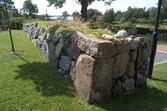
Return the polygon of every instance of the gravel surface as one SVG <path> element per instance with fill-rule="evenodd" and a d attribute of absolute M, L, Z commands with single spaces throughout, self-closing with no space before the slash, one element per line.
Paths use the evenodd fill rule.
<path fill-rule="evenodd" d="M 167 52 L 157 51 L 155 59 L 155 64 L 159 64 L 167 62 Z"/>

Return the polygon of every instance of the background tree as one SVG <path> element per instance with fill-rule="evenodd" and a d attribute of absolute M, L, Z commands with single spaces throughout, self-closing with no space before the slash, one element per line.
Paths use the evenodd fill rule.
<path fill-rule="evenodd" d="M 69 15 L 67 11 L 63 11 L 65 12 L 62 12 L 63 19 L 67 19 L 67 18 Z"/>
<path fill-rule="evenodd" d="M 3 15 L 4 8 L 3 5 L 0 4 L 0 25 L 2 25 Z"/>
<path fill-rule="evenodd" d="M 156 15 L 157 8 L 156 7 L 152 7 L 148 9 L 149 15 L 149 20 L 153 23 L 155 23 Z"/>
<path fill-rule="evenodd" d="M 4 6 L 5 8 L 4 4 L 4 0 L 0 0 L 0 25 L 2 25 L 6 24 L 5 13 L 5 11 Z M 9 14 L 9 16 L 11 12 L 14 8 L 15 10 L 14 3 L 12 0 L 6 0 L 6 7 Z"/>
<path fill-rule="evenodd" d="M 10 11 L 15 8 L 14 6 L 14 2 L 11 0 L 5 0 L 6 2 L 7 10 Z M 4 0 L 0 0 L 0 5 L 4 7 Z"/>
<path fill-rule="evenodd" d="M 10 16 L 13 17 L 19 17 L 20 16 L 18 10 L 19 9 L 12 9 L 10 13 Z"/>
<path fill-rule="evenodd" d="M 124 17 L 126 21 L 133 22 L 142 21 L 143 22 L 146 18 L 147 20 L 149 15 L 148 12 L 146 12 L 146 8 L 134 8 L 128 7 L 128 10 L 124 13 Z"/>
<path fill-rule="evenodd" d="M 4 9 L 4 7 L 1 3 L 0 5 L 0 11 L 1 13 Z"/>
<path fill-rule="evenodd" d="M 166 20 L 167 18 L 167 0 L 163 0 L 162 3 L 161 15 L 160 16 L 161 20 Z"/>
<path fill-rule="evenodd" d="M 123 18 L 123 12 L 119 11 L 118 10 L 115 14 L 115 20 L 117 21 L 121 21 Z"/>
<path fill-rule="evenodd" d="M 76 11 L 72 13 L 72 15 L 74 19 L 74 20 L 80 17 L 82 15 L 77 11 Z"/>
<path fill-rule="evenodd" d="M 113 9 L 108 9 L 110 10 L 107 10 L 104 14 L 102 18 L 102 21 L 108 23 L 112 23 L 115 19 L 115 13 Z"/>
<path fill-rule="evenodd" d="M 36 4 L 33 4 L 31 0 L 26 0 L 25 2 L 24 0 L 22 11 L 26 14 L 27 14 L 31 17 L 33 18 L 35 14 L 36 15 L 38 13 L 38 9 Z"/>
<path fill-rule="evenodd" d="M 97 1 L 103 1 L 108 5 L 110 5 L 112 1 L 115 1 L 113 0 L 79 0 L 77 1 L 80 5 L 81 3 L 81 16 L 86 22 L 87 18 L 87 12 L 88 4 L 89 6 L 92 2 Z M 61 8 L 65 2 L 67 0 L 47 0 L 49 3 L 49 5 L 53 5 L 57 8 Z"/>
<path fill-rule="evenodd" d="M 87 14 L 87 18 L 89 19 L 93 19 L 95 17 L 96 19 L 97 16 L 101 16 L 102 14 L 102 13 L 95 9 L 88 9 Z"/>

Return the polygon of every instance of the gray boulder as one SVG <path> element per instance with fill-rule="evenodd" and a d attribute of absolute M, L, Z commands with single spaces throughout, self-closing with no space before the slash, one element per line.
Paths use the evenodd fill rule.
<path fill-rule="evenodd" d="M 66 72 L 68 72 L 70 69 L 71 58 L 67 56 L 61 56 L 59 64 L 59 68 L 60 68 Z"/>
<path fill-rule="evenodd" d="M 131 78 L 127 78 L 125 81 L 124 86 L 124 88 L 126 92 L 125 94 L 129 94 L 134 92 L 135 90 L 135 80 Z"/>
<path fill-rule="evenodd" d="M 127 37 L 128 36 L 128 32 L 125 30 L 119 30 L 121 31 L 117 32 L 116 36 L 115 34 L 114 37 Z"/>
<path fill-rule="evenodd" d="M 57 32 L 55 32 L 52 38 L 52 40 L 54 43 L 55 44 L 59 41 L 62 35 L 61 33 Z"/>
<path fill-rule="evenodd" d="M 76 73 L 75 75 L 76 71 L 76 67 L 75 69 L 76 64 L 75 61 L 71 61 L 70 70 L 70 72 L 71 80 L 75 80 L 75 79 Z"/>
<path fill-rule="evenodd" d="M 76 41 L 75 40 L 76 34 L 73 34 L 70 39 L 70 43 L 67 48 L 67 52 L 70 57 L 75 60 L 77 60 L 81 52 L 81 49 L 76 45 Z"/>
<path fill-rule="evenodd" d="M 64 45 L 64 41 L 63 38 L 60 38 L 59 42 L 57 43 L 55 53 L 55 57 L 58 58 L 60 57 L 60 54 Z"/>

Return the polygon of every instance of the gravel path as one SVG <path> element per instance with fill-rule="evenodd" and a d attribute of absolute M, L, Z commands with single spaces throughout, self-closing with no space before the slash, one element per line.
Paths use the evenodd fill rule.
<path fill-rule="evenodd" d="M 156 54 L 155 60 L 155 64 L 159 64 L 167 62 L 167 52 L 165 52 L 157 51 Z"/>
<path fill-rule="evenodd" d="M 163 51 L 167 52 L 167 45 L 159 45 L 159 43 L 157 46 L 157 50 Z"/>

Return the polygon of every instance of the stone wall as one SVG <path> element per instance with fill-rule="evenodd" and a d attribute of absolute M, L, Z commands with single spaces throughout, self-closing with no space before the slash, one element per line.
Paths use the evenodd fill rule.
<path fill-rule="evenodd" d="M 116 39 L 112 38 L 108 39 L 98 39 L 90 35 L 84 34 L 80 32 L 69 32 L 65 33 L 61 32 L 48 33 L 49 28 L 37 28 L 37 24 L 35 23 L 29 25 L 24 25 L 23 29 L 27 33 L 28 37 L 32 40 L 33 44 L 38 48 L 49 62 L 55 66 L 59 71 L 63 73 L 66 78 L 70 78 L 74 83 L 77 93 L 85 100 L 89 103 L 95 101 L 112 99 L 111 98 L 113 95 L 118 96 L 123 95 L 127 95 L 133 93 L 137 88 L 144 87 L 147 81 L 147 75 L 149 55 L 149 42 L 146 38 L 130 36 L 126 38 L 122 39 Z"/>

